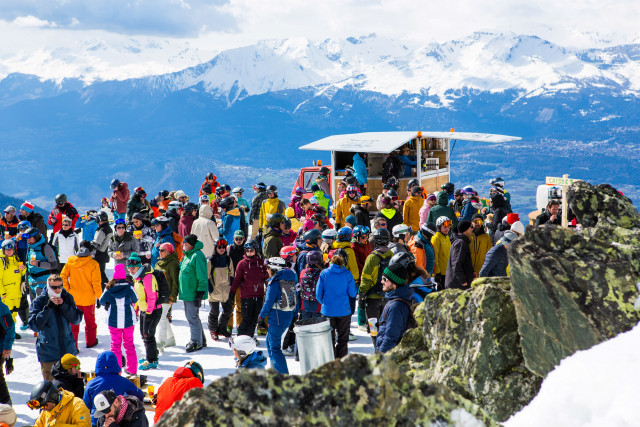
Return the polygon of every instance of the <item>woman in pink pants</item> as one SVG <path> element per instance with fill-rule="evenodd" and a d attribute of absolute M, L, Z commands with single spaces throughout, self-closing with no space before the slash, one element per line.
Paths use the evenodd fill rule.
<path fill-rule="evenodd" d="M 137 373 L 137 365 L 138 361 L 134 341 L 134 337 L 135 321 L 136 317 L 134 307 L 137 297 L 131 284 L 126 279 L 125 265 L 116 265 L 113 278 L 107 285 L 105 291 L 100 299 L 100 303 L 108 312 L 108 324 L 111 337 L 111 351 L 116 355 L 121 368 L 122 366 L 122 345 L 125 349 L 127 366 L 125 370 L 127 374 L 133 375 Z"/>

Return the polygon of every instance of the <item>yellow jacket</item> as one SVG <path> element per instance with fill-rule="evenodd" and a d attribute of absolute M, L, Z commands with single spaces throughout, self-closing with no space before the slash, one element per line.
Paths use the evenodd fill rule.
<path fill-rule="evenodd" d="M 62 394 L 60 402 L 50 411 L 42 410 L 38 418 L 35 423 L 34 427 L 91 427 L 90 412 L 81 397 L 75 397 L 71 392 L 60 389 Z"/>
<path fill-rule="evenodd" d="M 350 247 L 350 242 L 341 242 L 333 241 L 333 248 L 337 249 L 341 248 L 344 249 L 348 256 L 347 264 L 347 268 L 352 274 L 355 282 L 359 281 L 360 275 L 354 250 Z"/>
<path fill-rule="evenodd" d="M 404 203 L 403 212 L 403 223 L 411 227 L 414 233 L 419 230 L 420 223 L 420 219 L 419 212 L 424 202 L 421 196 L 412 196 Z"/>
<path fill-rule="evenodd" d="M 267 222 L 267 215 L 274 213 L 280 213 L 284 215 L 285 211 L 285 204 L 277 198 L 268 198 L 262 202 L 260 210 L 259 219 L 259 226 L 261 230 L 266 226 Z"/>
<path fill-rule="evenodd" d="M 350 208 L 358 202 L 352 200 L 346 195 L 338 201 L 335 209 L 336 215 L 335 219 L 336 223 L 337 229 L 345 226 L 345 220 L 347 216 L 351 215 Z"/>
<path fill-rule="evenodd" d="M 471 240 L 470 247 L 471 257 L 474 269 L 477 275 L 483 266 L 486 254 L 493 246 L 490 235 L 486 233 L 484 233 L 478 236 L 476 234 Z"/>
<path fill-rule="evenodd" d="M 95 304 L 96 300 L 100 298 L 102 294 L 101 281 L 101 276 L 99 264 L 91 256 L 83 257 L 74 256 L 70 256 L 61 273 L 64 287 L 73 297 L 77 306 L 90 306 Z"/>
<path fill-rule="evenodd" d="M 450 239 L 448 235 L 447 236 L 443 235 L 439 230 L 431 239 L 431 242 L 434 249 L 435 260 L 435 264 L 434 275 L 437 274 L 446 275 L 447 266 L 451 247 Z"/>
<path fill-rule="evenodd" d="M 8 257 L 0 252 L 0 295 L 7 305 L 11 307 L 8 302 L 12 300 L 18 300 L 18 304 L 22 296 L 21 285 L 26 269 L 20 270 L 20 265 L 25 265 L 17 259 L 19 258 L 15 255 Z"/>

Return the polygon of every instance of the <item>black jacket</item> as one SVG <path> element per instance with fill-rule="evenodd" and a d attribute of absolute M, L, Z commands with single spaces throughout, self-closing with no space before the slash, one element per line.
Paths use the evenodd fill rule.
<path fill-rule="evenodd" d="M 536 226 L 538 226 L 549 223 L 549 224 L 560 225 L 562 224 L 562 219 L 559 211 L 554 221 L 550 220 L 551 216 L 547 210 L 544 210 L 536 219 Z"/>
<path fill-rule="evenodd" d="M 268 198 L 266 191 L 260 191 L 254 197 L 251 203 L 251 209 L 249 217 L 249 220 L 251 223 L 256 220 L 259 220 L 260 211 L 262 202 Z"/>
<path fill-rule="evenodd" d="M 452 244 L 447 267 L 445 282 L 445 288 L 450 289 L 468 289 L 474 277 L 474 270 L 469 246 L 470 242 L 469 238 L 463 234 L 451 235 Z M 465 287 L 461 286 L 466 283 Z"/>
<path fill-rule="evenodd" d="M 148 427 L 149 425 L 145 412 L 144 404 L 137 398 L 138 397 L 126 395 L 122 396 L 127 400 L 128 405 L 125 414 L 119 423 L 113 422 L 109 427 Z M 105 417 L 101 417 L 96 424 L 100 427 L 104 426 Z"/>
<path fill-rule="evenodd" d="M 508 263 L 507 250 L 505 246 L 500 243 L 489 250 L 486 255 L 484 263 L 479 273 L 479 277 L 502 277 L 507 276 L 507 269 Z"/>
<path fill-rule="evenodd" d="M 60 360 L 53 365 L 51 373 L 54 378 L 52 382 L 55 386 L 73 393 L 76 397 L 83 398 L 84 394 L 84 382 L 82 378 L 72 375 L 65 369 L 61 365 Z"/>
<path fill-rule="evenodd" d="M 369 214 L 368 210 L 364 209 L 361 205 L 357 204 L 352 207 L 351 211 L 356 218 L 356 225 L 371 227 L 371 223 L 369 218 Z"/>
<path fill-rule="evenodd" d="M 45 238 L 47 241 L 47 227 L 45 222 L 43 216 L 36 212 L 32 212 L 25 216 L 19 215 L 19 220 L 26 220 L 30 222 L 32 226 L 36 228 Z"/>

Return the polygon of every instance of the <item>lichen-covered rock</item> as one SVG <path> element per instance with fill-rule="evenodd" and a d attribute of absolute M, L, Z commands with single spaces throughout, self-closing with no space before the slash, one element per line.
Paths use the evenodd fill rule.
<path fill-rule="evenodd" d="M 526 369 L 519 342 L 518 328 L 515 311 L 509 292 L 508 278 L 486 278 L 475 282 L 471 290 L 450 290 L 430 294 L 424 302 L 415 309 L 415 317 L 422 326 L 406 333 L 401 344 L 388 354 L 415 382 L 442 383 L 485 409 L 491 416 L 500 421 L 505 420 L 531 401 L 539 389 L 541 379 Z"/>
<path fill-rule="evenodd" d="M 583 182 L 573 184 L 568 194 L 570 205 L 580 223 L 589 226 L 580 232 L 555 226 L 527 227 L 525 235 L 513 242 L 509 250 L 511 290 L 516 310 L 523 354 L 528 368 L 543 378 L 565 357 L 604 341 L 632 328 L 640 318 L 634 307 L 638 294 L 636 284 L 640 278 L 640 228 L 640 217 L 629 201 L 608 185 L 592 186 Z"/>
<path fill-rule="evenodd" d="M 414 384 L 406 378 L 389 358 L 377 354 L 368 358 L 360 355 L 351 355 L 342 360 L 329 363 L 303 376 L 286 376 L 273 371 L 243 370 L 214 382 L 204 389 L 193 389 L 163 415 L 157 426 L 185 427 L 222 425 L 227 426 L 272 426 L 307 425 L 354 426 L 457 425 L 472 426 L 497 425 L 494 421 L 480 408 L 443 386 L 438 385 L 432 386 L 422 383 Z"/>

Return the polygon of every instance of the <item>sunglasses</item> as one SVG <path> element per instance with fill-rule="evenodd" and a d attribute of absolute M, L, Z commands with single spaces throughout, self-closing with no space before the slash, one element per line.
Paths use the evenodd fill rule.
<path fill-rule="evenodd" d="M 245 238 L 239 237 L 235 237 L 234 240 L 237 241 L 241 241 Z"/>
<path fill-rule="evenodd" d="M 137 261 L 139 260 L 130 260 L 130 259 L 126 261 L 126 266 L 129 267 L 134 267 L 142 265 Z"/>
<path fill-rule="evenodd" d="M 167 252 L 167 250 L 165 249 L 159 249 L 159 252 Z"/>
<path fill-rule="evenodd" d="M 381 282 L 387 282 L 391 281 L 386 277 L 384 276 L 381 278 Z"/>
<path fill-rule="evenodd" d="M 62 289 L 63 285 L 56 286 L 52 285 L 49 285 L 49 288 L 53 290 L 57 290 Z"/>
<path fill-rule="evenodd" d="M 255 249 L 251 248 L 247 248 L 246 247 L 245 252 L 255 252 Z"/>
<path fill-rule="evenodd" d="M 387 223 L 379 223 L 379 226 L 382 227 L 386 227 L 387 225 Z"/>
<path fill-rule="evenodd" d="M 69 227 L 72 225 L 69 223 L 62 223 L 63 228 L 65 226 Z"/>
<path fill-rule="evenodd" d="M 116 230 L 121 229 L 123 230 L 127 228 L 124 226 L 118 226 L 114 228 L 116 228 Z"/>

